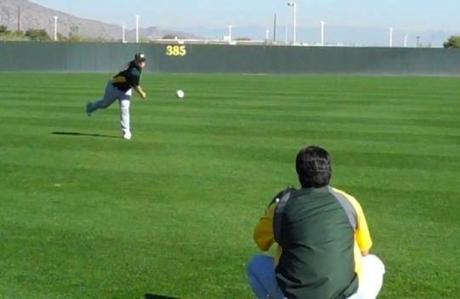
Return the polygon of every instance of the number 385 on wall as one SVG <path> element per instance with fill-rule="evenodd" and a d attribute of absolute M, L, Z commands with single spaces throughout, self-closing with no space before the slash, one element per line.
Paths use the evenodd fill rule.
<path fill-rule="evenodd" d="M 166 55 L 169 56 L 176 56 L 174 57 L 180 56 L 184 56 L 187 54 L 187 50 L 185 45 L 168 45 L 166 48 Z"/>

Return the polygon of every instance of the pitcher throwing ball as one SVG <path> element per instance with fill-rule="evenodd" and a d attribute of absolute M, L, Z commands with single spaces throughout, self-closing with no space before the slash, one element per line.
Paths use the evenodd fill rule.
<path fill-rule="evenodd" d="M 128 64 L 127 68 L 123 70 L 113 77 L 106 85 L 104 97 L 100 101 L 86 103 L 86 114 L 89 116 L 98 109 L 104 109 L 110 106 L 117 100 L 119 101 L 120 109 L 120 120 L 122 135 L 123 139 L 130 140 L 132 136 L 130 128 L 130 102 L 132 95 L 132 91 L 133 89 L 139 94 L 142 99 L 146 99 L 146 94 L 140 86 L 140 82 L 142 71 L 146 64 L 146 59 L 144 53 L 137 53 L 132 61 Z"/>

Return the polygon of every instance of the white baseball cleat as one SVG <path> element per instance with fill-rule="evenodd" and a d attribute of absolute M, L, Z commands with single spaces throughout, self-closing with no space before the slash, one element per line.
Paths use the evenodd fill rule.
<path fill-rule="evenodd" d="M 124 132 L 122 136 L 123 139 L 127 140 L 131 140 L 132 135 L 131 132 L 127 131 L 129 132 Z"/>

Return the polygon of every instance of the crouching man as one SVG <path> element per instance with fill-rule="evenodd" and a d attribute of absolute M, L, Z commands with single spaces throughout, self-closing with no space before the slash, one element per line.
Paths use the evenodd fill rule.
<path fill-rule="evenodd" d="M 288 188 L 277 194 L 255 228 L 254 239 L 259 248 L 266 252 L 273 246 L 277 246 L 275 257 L 264 255 L 255 256 L 248 265 L 247 270 L 251 287 L 257 298 L 290 299 L 324 299 L 335 298 L 368 299 L 376 298 L 382 286 L 385 269 L 383 263 L 377 256 L 369 254 L 372 242 L 365 216 L 359 203 L 354 197 L 329 185 L 332 172 L 330 155 L 326 150 L 316 146 L 309 146 L 299 151 L 296 160 L 296 169 L 301 188 L 297 190 L 293 188 Z"/>

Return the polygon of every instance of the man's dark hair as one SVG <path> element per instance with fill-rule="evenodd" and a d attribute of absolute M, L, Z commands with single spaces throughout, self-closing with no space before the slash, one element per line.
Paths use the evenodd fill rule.
<path fill-rule="evenodd" d="M 309 146 L 300 150 L 297 156 L 296 161 L 296 169 L 298 176 L 300 182 L 303 188 L 311 188 L 309 187 L 318 188 L 323 187 L 329 185 L 330 180 L 332 172 L 331 165 L 331 158 L 328 152 L 324 149 L 320 147 L 316 146 Z"/>

